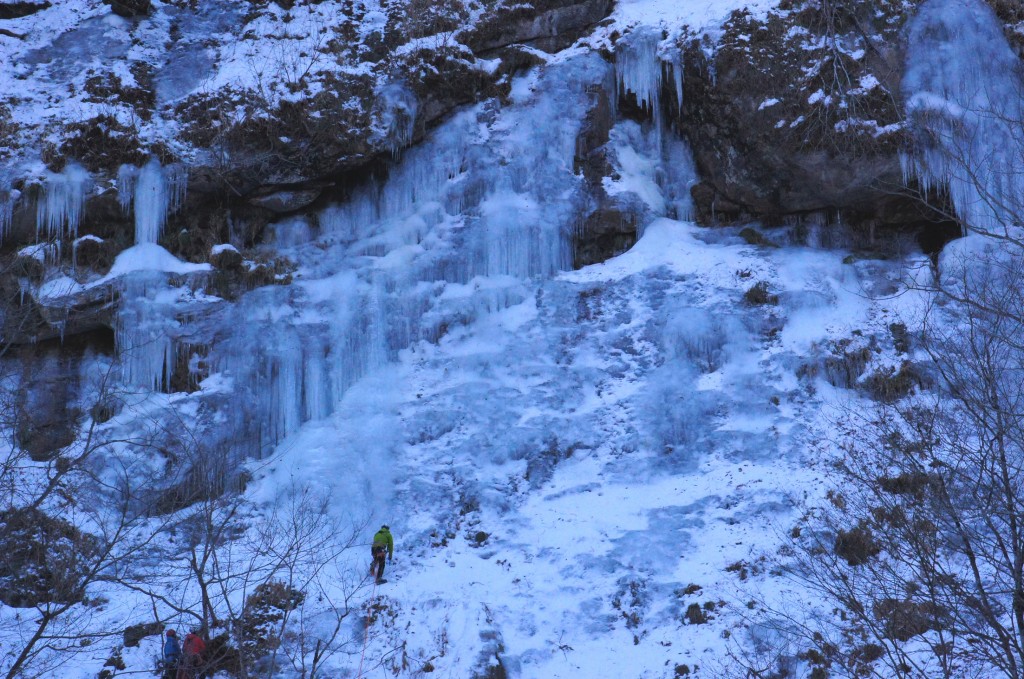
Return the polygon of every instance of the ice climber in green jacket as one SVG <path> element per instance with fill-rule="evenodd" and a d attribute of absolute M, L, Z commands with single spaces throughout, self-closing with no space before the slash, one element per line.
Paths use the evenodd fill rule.
<path fill-rule="evenodd" d="M 374 571 L 374 567 L 376 567 L 376 583 L 379 584 L 383 582 L 383 576 L 385 565 L 385 555 L 389 563 L 393 559 L 394 541 L 389 529 L 389 525 L 384 524 L 378 532 L 374 535 L 371 550 L 373 561 L 370 569 L 371 575 Z"/>

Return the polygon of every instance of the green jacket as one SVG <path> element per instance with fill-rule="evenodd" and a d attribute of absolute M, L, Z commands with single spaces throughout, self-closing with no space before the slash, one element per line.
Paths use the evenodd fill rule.
<path fill-rule="evenodd" d="M 388 529 L 382 528 L 373 537 L 373 546 L 386 545 L 388 550 L 388 556 L 390 559 L 393 555 L 394 545 L 393 537 Z"/>

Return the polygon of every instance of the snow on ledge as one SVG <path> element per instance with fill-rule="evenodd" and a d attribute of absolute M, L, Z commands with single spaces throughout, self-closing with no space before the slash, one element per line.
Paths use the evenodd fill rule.
<path fill-rule="evenodd" d="M 57 277 L 42 284 L 37 291 L 38 298 L 50 302 L 79 294 L 110 283 L 121 276 L 140 271 L 154 271 L 180 275 L 192 273 L 212 271 L 211 264 L 195 264 L 182 261 L 157 244 L 145 243 L 126 249 L 118 255 L 111 269 L 106 275 L 91 282 L 82 284 L 65 275 Z"/>
<path fill-rule="evenodd" d="M 46 243 L 37 243 L 24 247 L 18 251 L 18 256 L 31 258 L 44 263 L 49 245 Z"/>
<path fill-rule="evenodd" d="M 238 253 L 237 248 L 230 244 L 220 244 L 214 245 L 211 249 L 211 256 L 215 256 L 220 254 L 224 252 L 233 252 Z"/>
<path fill-rule="evenodd" d="M 727 19 L 732 11 L 739 9 L 746 9 L 755 15 L 763 15 L 778 4 L 778 0 L 620 0 L 616 3 L 612 17 L 619 25 L 642 24 L 651 25 L 666 24 L 671 26 L 688 25 L 699 31 L 718 27 Z"/>
<path fill-rule="evenodd" d="M 36 297 L 41 301 L 49 301 L 63 299 L 80 293 L 87 288 L 68 276 L 61 276 L 44 283 L 40 286 Z"/>
<path fill-rule="evenodd" d="M 122 251 L 117 257 L 113 265 L 104 280 L 108 280 L 112 278 L 136 271 L 161 271 L 174 274 L 185 274 L 212 270 L 212 266 L 208 263 L 196 264 L 185 262 L 177 258 L 162 247 L 154 243 L 143 243 Z"/>

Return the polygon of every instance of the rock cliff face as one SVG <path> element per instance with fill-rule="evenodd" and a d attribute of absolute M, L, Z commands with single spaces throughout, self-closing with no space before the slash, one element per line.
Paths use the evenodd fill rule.
<path fill-rule="evenodd" d="M 616 79 L 594 87 L 574 163 L 592 198 L 579 215 L 573 253 L 576 267 L 603 260 L 628 248 L 650 214 L 692 212 L 706 226 L 757 219 L 771 224 L 793 219 L 839 220 L 866 229 L 955 229 L 941 195 L 930 209 L 905 190 L 899 155 L 906 143 L 901 85 L 904 69 L 904 26 L 919 0 L 876 0 L 854 3 L 784 2 L 767 14 L 734 13 L 714 37 L 679 26 L 661 26 L 644 36 L 634 27 L 609 27 L 612 0 L 540 0 L 524 3 L 411 0 L 377 7 L 349 0 L 143 1 L 70 0 L 57 6 L 46 2 L 0 2 L 0 40 L 17 61 L 0 95 L 0 287 L 4 343 L 22 346 L 74 336 L 107 337 L 123 307 L 117 272 L 110 272 L 118 255 L 140 241 L 140 231 L 185 262 L 206 267 L 179 273 L 173 282 L 193 292 L 208 291 L 227 303 L 258 287 L 291 282 L 292 264 L 256 247 L 288 233 L 290 217 L 310 215 L 387 175 L 405 150 L 465 104 L 488 100 L 501 107 L 511 97 L 512 77 L 578 40 L 618 64 Z M 678 206 L 653 208 L 621 180 L 626 172 L 616 144 L 648 144 L 660 148 L 667 173 L 687 161 L 686 139 L 701 181 L 680 191 Z M 990 0 L 1018 53 L 1024 44 L 1024 11 L 1017 2 Z M 188 365 L 173 362 L 163 388 L 196 384 Z M 166 223 L 139 224 L 140 200 L 166 208 Z M 648 179 L 671 185 L 672 176 Z"/>
<path fill-rule="evenodd" d="M 900 151 L 908 149 L 901 86 L 905 65 L 905 24 L 921 3 L 913 0 L 875 0 L 858 3 L 783 2 L 764 18 L 737 11 L 724 26 L 723 34 L 712 48 L 706 40 L 680 39 L 685 65 L 684 96 L 677 114 L 670 106 L 666 111 L 689 140 L 703 181 L 693 191 L 699 219 L 708 224 L 761 218 L 771 223 L 807 215 L 866 228 L 927 229 L 956 234 L 945 197 L 932 194 L 932 207 L 926 206 L 913 186 L 907 187 L 900 162 Z M 1020 51 L 1024 29 L 1020 5 L 994 0 L 990 3 L 1004 25 L 1007 37 Z"/>
<path fill-rule="evenodd" d="M 153 157 L 162 165 L 188 167 L 183 202 L 167 216 L 159 241 L 169 252 L 189 261 L 207 262 L 213 245 L 230 242 L 244 250 L 261 242 L 265 226 L 284 215 L 317 208 L 373 177 L 385 174 L 393 158 L 460 106 L 484 99 L 507 97 L 512 74 L 541 60 L 536 54 L 563 49 L 608 15 L 611 0 L 546 0 L 532 4 L 487 3 L 468 9 L 462 2 L 393 4 L 384 14 L 367 12 L 365 4 L 348 2 L 191 2 L 180 0 L 155 9 L 149 2 L 83 2 L 63 8 L 43 3 L 4 3 L 2 19 L 12 19 L 13 44 L 35 41 L 38 46 L 22 49 L 17 77 L 34 82 L 28 93 L 12 91 L 0 98 L 0 224 L 8 266 L 0 279 L 8 308 L 4 337 L 7 342 L 28 343 L 109 326 L 116 307 L 108 291 L 61 298 L 65 311 L 57 324 L 36 292 L 47 268 L 64 267 L 79 283 L 106 274 L 116 255 L 133 244 L 136 230 L 118 179 L 124 167 L 143 168 Z M 65 218 L 48 256 L 25 256 L 19 249 L 38 240 L 39 208 L 65 185 L 69 166 L 84 172 L 75 190 L 83 194 L 73 218 Z M 40 116 L 38 105 L 64 95 L 74 100 Z M 54 17 L 68 23 L 57 37 L 40 35 Z M 225 287 L 248 290 L 259 281 L 224 280 Z M 237 268 L 222 274 L 222 280 L 251 271 Z M 101 49 L 88 41 L 107 40 Z M 34 135 L 43 145 L 27 143 Z"/>
<path fill-rule="evenodd" d="M 678 123 L 687 132 L 705 183 L 695 193 L 701 215 L 708 220 L 731 220 L 762 216 L 773 219 L 800 213 L 842 211 L 846 217 L 885 218 L 887 201 L 902 185 L 898 156 L 902 118 L 898 100 L 901 60 L 898 44 L 902 13 L 884 3 L 858 3 L 855 15 L 838 6 L 831 17 L 817 6 L 783 9 L 762 21 L 737 13 L 726 24 L 721 48 L 707 57 L 698 41 L 686 45 L 685 94 Z"/>

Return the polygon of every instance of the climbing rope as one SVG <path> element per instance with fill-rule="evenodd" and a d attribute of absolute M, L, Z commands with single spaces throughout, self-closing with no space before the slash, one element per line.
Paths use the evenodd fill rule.
<path fill-rule="evenodd" d="M 357 675 L 355 679 L 361 679 L 363 676 L 363 665 L 368 641 L 370 624 L 371 618 L 369 608 L 367 611 L 366 626 L 364 632 L 364 642 Z M 370 600 L 372 602 L 374 599 L 377 586 L 377 580 L 374 576 L 374 582 Z"/>

